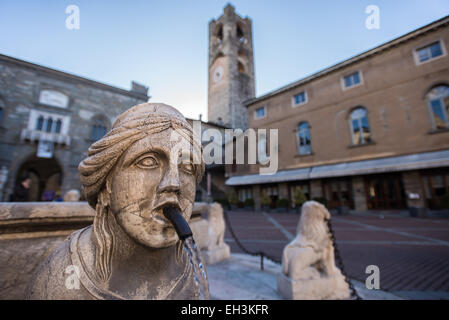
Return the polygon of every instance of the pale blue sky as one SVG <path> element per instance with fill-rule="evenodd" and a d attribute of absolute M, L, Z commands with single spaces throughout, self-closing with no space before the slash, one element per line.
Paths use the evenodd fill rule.
<path fill-rule="evenodd" d="M 150 86 L 151 101 L 168 103 L 176 107 L 187 116 L 195 118 L 202 112 L 204 120 L 207 114 L 207 87 L 208 21 L 219 16 L 228 1 L 216 0 L 150 0 L 140 1 L 28 0 L 0 0 L 0 53 L 124 88 L 129 90 L 131 79 Z M 256 75 L 256 95 L 259 96 L 395 38 L 449 14 L 449 0 L 323 0 L 319 1 L 289 0 L 236 0 L 231 2 L 240 15 L 250 17 L 253 21 L 253 29 Z M 68 30 L 65 26 L 65 9 L 70 3 L 80 7 L 80 30 Z M 365 8 L 372 4 L 380 6 L 380 30 L 369 30 L 365 28 L 366 13 Z"/>

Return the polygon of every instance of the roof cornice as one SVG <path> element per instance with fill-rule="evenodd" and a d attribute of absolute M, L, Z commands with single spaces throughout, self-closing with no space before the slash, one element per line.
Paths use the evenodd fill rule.
<path fill-rule="evenodd" d="M 65 81 L 69 80 L 73 82 L 80 83 L 116 93 L 143 100 L 147 101 L 151 96 L 141 93 L 132 91 L 119 88 L 86 78 L 61 71 L 29 62 L 8 56 L 0 54 L 0 62 L 11 64 L 43 73 L 47 75 L 61 79 Z"/>
<path fill-rule="evenodd" d="M 348 59 L 334 65 L 311 75 L 307 77 L 294 82 L 273 91 L 267 93 L 261 96 L 244 101 L 244 105 L 247 107 L 253 104 L 261 101 L 294 88 L 300 86 L 331 73 L 339 70 L 343 68 L 361 61 L 367 58 L 385 51 L 418 37 L 437 30 L 449 24 L 449 15 L 438 20 L 395 39 Z"/>

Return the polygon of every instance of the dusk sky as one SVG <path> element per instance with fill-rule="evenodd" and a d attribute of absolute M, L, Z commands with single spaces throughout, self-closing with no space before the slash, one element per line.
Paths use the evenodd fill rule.
<path fill-rule="evenodd" d="M 10 1 L 0 0 L 0 53 L 126 89 L 130 89 L 130 82 L 134 80 L 150 87 L 151 102 L 163 102 L 174 106 L 188 117 L 197 118 L 200 113 L 207 119 L 207 88 L 208 24 L 211 19 L 219 17 L 228 1 L 215 0 L 117 1 L 30 1 L 18 0 Z M 445 16 L 449 14 L 449 0 L 345 0 L 341 1 L 265 0 L 239 0 L 230 2 L 241 16 L 252 18 L 256 77 L 256 95 L 259 96 L 393 39 Z M 377 5 L 380 9 L 380 30 L 369 30 L 364 26 L 368 15 L 364 12 L 368 5 Z M 70 30 L 66 28 L 66 7 L 73 4 L 80 8 L 80 30 Z"/>

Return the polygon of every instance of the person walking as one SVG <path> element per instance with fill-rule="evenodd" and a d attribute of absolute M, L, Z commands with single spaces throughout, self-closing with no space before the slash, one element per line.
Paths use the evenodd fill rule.
<path fill-rule="evenodd" d="M 31 184 L 31 179 L 28 174 L 25 174 L 21 179 L 19 184 L 15 187 L 13 195 L 11 200 L 14 202 L 25 202 L 29 201 L 29 191 Z"/>

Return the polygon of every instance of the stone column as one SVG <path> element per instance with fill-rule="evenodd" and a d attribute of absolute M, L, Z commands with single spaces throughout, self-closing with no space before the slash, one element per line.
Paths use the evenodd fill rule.
<path fill-rule="evenodd" d="M 310 198 L 312 199 L 318 197 L 323 197 L 322 187 L 321 182 L 321 180 L 311 180 L 310 183 Z"/>
<path fill-rule="evenodd" d="M 410 208 L 416 208 L 416 214 L 420 216 L 425 216 L 426 214 L 425 196 L 424 191 L 422 187 L 421 181 L 421 177 L 418 171 L 413 171 L 409 172 L 402 172 L 402 178 L 406 196 L 407 198 L 407 206 Z"/>
<path fill-rule="evenodd" d="M 288 201 L 289 197 L 288 188 L 288 184 L 286 183 L 280 183 L 279 186 L 279 196 L 278 194 L 279 199 L 287 199 Z"/>
<path fill-rule="evenodd" d="M 356 176 L 352 178 L 352 189 L 353 199 L 355 210 L 360 211 L 365 211 L 368 209 L 367 206 L 367 202 L 365 189 L 364 180 L 362 176 Z"/>

